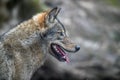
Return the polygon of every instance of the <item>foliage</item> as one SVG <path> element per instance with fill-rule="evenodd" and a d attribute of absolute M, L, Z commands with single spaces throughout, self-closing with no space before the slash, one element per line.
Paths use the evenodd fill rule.
<path fill-rule="evenodd" d="M 120 7 L 120 0 L 106 0 L 107 2 L 114 6 L 119 7 Z"/>

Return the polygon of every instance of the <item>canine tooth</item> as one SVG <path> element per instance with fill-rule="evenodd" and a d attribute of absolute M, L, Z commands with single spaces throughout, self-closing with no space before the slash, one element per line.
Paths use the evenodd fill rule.
<path fill-rule="evenodd" d="M 63 58 L 66 58 L 64 55 Z"/>
<path fill-rule="evenodd" d="M 55 50 L 56 48 L 56 46 L 52 46 L 54 47 Z"/>
<path fill-rule="evenodd" d="M 58 51 L 56 47 L 55 49 L 57 51 Z"/>
<path fill-rule="evenodd" d="M 59 52 L 58 49 L 57 52 Z"/>

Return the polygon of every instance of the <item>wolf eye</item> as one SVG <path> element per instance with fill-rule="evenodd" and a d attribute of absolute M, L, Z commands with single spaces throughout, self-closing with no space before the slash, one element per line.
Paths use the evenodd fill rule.
<path fill-rule="evenodd" d="M 63 36 L 65 35 L 61 32 L 60 35 Z"/>
<path fill-rule="evenodd" d="M 59 36 L 64 36 L 64 33 L 62 32 L 57 32 L 61 35 Z"/>

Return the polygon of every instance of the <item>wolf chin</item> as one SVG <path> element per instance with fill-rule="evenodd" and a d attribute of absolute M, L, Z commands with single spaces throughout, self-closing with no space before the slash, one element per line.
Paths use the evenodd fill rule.
<path fill-rule="evenodd" d="M 30 80 L 33 74 L 44 62 L 47 54 L 50 54 L 58 60 L 64 62 L 69 62 L 69 59 L 66 53 L 71 52 L 76 52 L 81 48 L 70 40 L 66 34 L 66 30 L 64 26 L 59 20 L 57 17 L 58 14 L 60 10 L 60 8 L 56 7 L 52 9 L 38 14 L 34 16 L 30 19 L 20 24 L 3 35 L 1 36 L 0 45 L 0 80 Z"/>

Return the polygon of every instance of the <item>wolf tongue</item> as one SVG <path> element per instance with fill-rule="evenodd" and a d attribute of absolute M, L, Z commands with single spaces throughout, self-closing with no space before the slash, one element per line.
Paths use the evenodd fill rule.
<path fill-rule="evenodd" d="M 59 51 L 61 55 L 63 55 L 62 59 L 63 58 L 66 59 L 66 62 L 69 63 L 69 59 L 67 55 L 63 50 L 58 47 L 60 46 L 56 46 L 56 47 Z"/>

